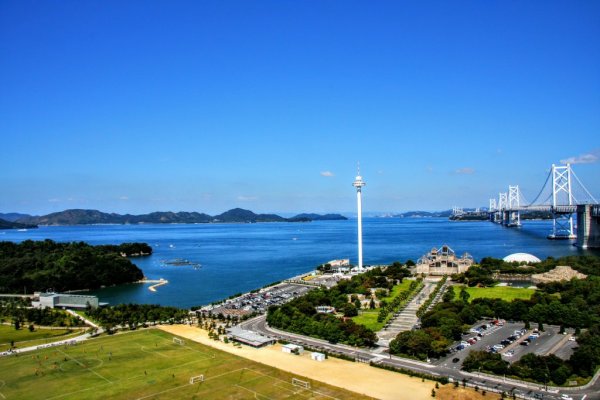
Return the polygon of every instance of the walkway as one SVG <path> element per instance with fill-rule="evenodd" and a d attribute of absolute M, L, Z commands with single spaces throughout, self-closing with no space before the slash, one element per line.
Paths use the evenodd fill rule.
<path fill-rule="evenodd" d="M 393 316 L 388 325 L 377 333 L 379 340 L 377 344 L 380 346 L 388 347 L 390 341 L 396 337 L 401 332 L 411 330 L 418 321 L 416 313 L 422 303 L 427 300 L 430 294 L 435 288 L 436 282 L 425 281 L 422 289 L 406 306 L 400 313 Z"/>

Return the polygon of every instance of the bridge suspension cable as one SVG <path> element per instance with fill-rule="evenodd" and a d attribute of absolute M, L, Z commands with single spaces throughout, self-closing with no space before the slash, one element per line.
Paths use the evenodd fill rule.
<path fill-rule="evenodd" d="M 587 194 L 594 204 L 598 204 L 598 200 L 590 193 L 580 180 L 575 173 L 573 169 L 571 169 L 571 173 L 575 178 L 575 179 L 582 189 L 584 190 L 585 194 Z"/>
<path fill-rule="evenodd" d="M 543 192 L 552 174 L 552 170 L 550 170 L 543 185 L 541 189 L 537 195 L 531 203 L 527 203 L 528 205 L 532 205 L 537 204 L 537 202 L 539 198 Z M 544 204 L 547 200 L 548 201 L 550 196 L 552 196 L 551 192 L 549 196 L 549 197 L 544 200 L 545 201 L 540 204 Z"/>

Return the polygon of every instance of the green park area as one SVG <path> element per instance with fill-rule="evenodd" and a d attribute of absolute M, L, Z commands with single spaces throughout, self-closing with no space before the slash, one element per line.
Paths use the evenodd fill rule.
<path fill-rule="evenodd" d="M 375 332 L 380 331 L 391 316 L 391 314 L 386 317 L 382 322 L 378 322 L 379 308 L 373 309 L 361 309 L 358 316 L 353 317 L 352 319 L 355 323 L 363 325 Z M 394 286 L 387 296 L 381 299 L 387 303 L 390 304 L 394 298 L 398 296 L 403 292 L 409 290 L 409 286 L 412 281 L 405 279 L 399 284 Z"/>
<path fill-rule="evenodd" d="M 20 329 L 16 330 L 13 325 L 0 325 L 0 352 L 8 350 L 10 347 L 12 341 L 15 347 L 21 348 L 40 345 L 76 336 L 82 333 L 83 329 L 63 329 L 59 328 L 51 329 L 35 327 L 33 331 L 30 331 L 26 326 Z"/>
<path fill-rule="evenodd" d="M 510 302 L 515 299 L 522 299 L 526 300 L 530 298 L 536 290 L 534 289 L 517 287 L 505 286 L 483 287 L 475 287 L 455 286 L 455 299 L 460 299 L 460 290 L 464 287 L 469 296 L 469 301 L 479 298 L 501 299 Z"/>
<path fill-rule="evenodd" d="M 0 397 L 10 399 L 142 399 L 146 398 L 157 399 L 244 399 L 248 398 L 267 399 L 357 399 L 365 397 L 348 391 L 305 379 L 310 383 L 310 389 L 292 385 L 292 379 L 301 377 L 187 340 L 180 344 L 174 343 L 172 335 L 156 329 L 149 329 L 89 340 L 77 345 L 56 347 L 0 358 L 2 377 L 0 388 Z M 191 383 L 190 378 L 200 376 L 204 378 Z"/>

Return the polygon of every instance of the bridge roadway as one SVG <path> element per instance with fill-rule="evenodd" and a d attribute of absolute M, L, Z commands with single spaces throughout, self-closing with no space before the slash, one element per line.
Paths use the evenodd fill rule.
<path fill-rule="evenodd" d="M 504 391 L 509 395 L 514 390 L 520 398 L 529 398 L 533 399 L 536 394 L 542 395 L 544 399 L 557 400 L 561 398 L 557 389 L 549 387 L 547 392 L 543 385 L 508 379 L 486 374 L 471 373 L 457 369 L 394 356 L 385 353 L 386 348 L 364 349 L 341 344 L 333 344 L 323 340 L 283 331 L 269 327 L 266 321 L 266 315 L 262 315 L 239 324 L 242 329 L 250 330 L 263 335 L 292 342 L 316 349 L 322 349 L 328 352 L 341 354 L 366 363 L 372 362 L 381 365 L 406 369 L 435 376 L 445 376 L 459 382 L 466 378 L 470 386 L 477 386 L 482 389 L 499 392 Z M 560 392 L 572 397 L 576 400 L 600 400 L 600 395 L 600 369 L 587 387 L 569 388 L 560 388 Z"/>

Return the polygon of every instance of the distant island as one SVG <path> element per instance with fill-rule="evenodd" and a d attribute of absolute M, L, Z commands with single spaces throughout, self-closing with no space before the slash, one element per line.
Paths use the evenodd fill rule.
<path fill-rule="evenodd" d="M 3 219 L 0 218 L 0 229 L 26 229 L 37 228 L 37 225 L 33 224 L 21 223 L 10 221 Z"/>
<path fill-rule="evenodd" d="M 383 217 L 400 218 L 433 218 L 448 217 L 452 215 L 452 210 L 445 210 L 443 211 L 435 211 L 431 212 L 427 211 L 411 211 L 395 214 L 387 214 Z"/>
<path fill-rule="evenodd" d="M 127 214 L 107 213 L 96 210 L 78 209 L 72 209 L 40 216 L 19 215 L 13 222 L 5 221 L 7 225 L 4 229 L 15 227 L 9 225 L 17 224 L 21 227 L 34 227 L 38 225 L 81 225 L 104 224 L 160 224 L 177 223 L 186 224 L 209 223 L 246 223 L 269 222 L 304 222 L 330 220 L 346 220 L 347 218 L 339 214 L 299 214 L 290 218 L 285 218 L 275 214 L 257 214 L 249 210 L 235 208 L 218 215 L 212 216 L 204 213 L 192 212 L 155 212 L 147 214 L 135 215 Z M 5 215 L 12 214 L 0 214 L 0 218 Z"/>

